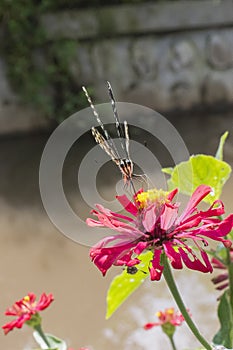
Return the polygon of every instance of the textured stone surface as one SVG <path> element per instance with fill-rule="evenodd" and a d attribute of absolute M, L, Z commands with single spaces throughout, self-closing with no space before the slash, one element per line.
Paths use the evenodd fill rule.
<path fill-rule="evenodd" d="M 218 103 L 232 103 L 232 92 L 233 94 L 232 86 L 233 82 L 232 81 L 232 75 L 215 73 L 216 74 L 207 73 L 207 74 L 203 81 L 203 87 L 202 92 L 203 90 L 202 98 L 203 96 L 203 102 L 209 105 L 213 104 L 215 101 L 216 105 Z"/>
<path fill-rule="evenodd" d="M 193 66 L 195 59 L 194 54 L 195 56 L 195 51 L 194 53 L 195 48 L 193 47 L 191 42 L 187 40 L 186 40 L 175 43 L 173 48 L 171 49 L 172 53 L 171 66 L 172 67 L 174 71 L 178 71 L 183 68 L 190 68 Z"/>
<path fill-rule="evenodd" d="M 153 3 L 105 7 L 101 9 L 90 10 L 92 9 L 44 15 L 41 20 L 49 39 L 66 38 L 85 39 L 93 38 L 97 36 L 127 34 L 138 34 L 154 32 L 167 32 L 177 30 L 193 29 L 210 27 L 233 25 L 233 4 L 232 0 L 217 1 L 209 0 L 194 0 L 190 1 L 167 2 L 158 4 L 151 4 Z"/>
<path fill-rule="evenodd" d="M 76 82 L 81 85 L 91 85 L 95 92 L 96 102 L 106 101 L 106 86 L 103 81 L 110 80 L 114 89 L 118 101 L 127 101 L 146 105 L 161 111 L 176 109 L 187 109 L 197 106 L 204 105 L 227 104 L 233 103 L 233 72 L 231 52 L 233 45 L 233 28 L 209 29 L 165 34 L 161 35 L 153 34 L 146 36 L 134 36 L 118 37 L 111 39 L 104 39 L 100 41 L 83 41 L 77 48 L 77 54 L 71 65 L 71 71 Z"/>
<path fill-rule="evenodd" d="M 95 103 L 106 102 L 108 98 L 105 81 L 109 80 L 112 84 L 117 101 L 123 101 L 142 104 L 162 112 L 170 110 L 186 110 L 198 107 L 212 107 L 227 106 L 233 103 L 233 0 L 216 1 L 210 0 L 198 0 L 194 1 L 185 1 L 112 6 L 102 8 L 77 11 L 46 14 L 40 19 L 50 41 L 73 39 L 77 42 L 76 54 L 70 63 L 70 71 L 73 78 L 78 87 L 84 85 L 91 88 L 94 93 Z M 5 67 L 0 60 L 0 133 L 29 130 L 46 126 L 46 121 L 34 111 L 19 105 L 17 98 L 11 90 L 5 74 Z M 38 61 L 43 61 L 43 57 L 38 56 Z"/>
<path fill-rule="evenodd" d="M 233 52 L 232 37 L 232 33 L 230 33 L 226 31 L 226 32 L 221 34 L 217 33 L 210 36 L 207 41 L 207 55 L 210 65 L 215 69 L 224 70 L 233 67 Z"/>
<path fill-rule="evenodd" d="M 71 62 L 71 72 L 78 85 L 89 85 L 93 88 L 97 102 L 106 101 L 107 96 L 104 81 L 108 80 L 112 83 L 117 99 L 146 105 L 161 111 L 177 109 L 188 109 L 195 106 L 233 103 L 233 0 L 222 1 L 186 1 L 107 7 L 100 9 L 69 12 L 45 15 L 42 19 L 48 38 L 54 40 L 65 38 L 82 39 L 77 46 L 76 58 Z"/>

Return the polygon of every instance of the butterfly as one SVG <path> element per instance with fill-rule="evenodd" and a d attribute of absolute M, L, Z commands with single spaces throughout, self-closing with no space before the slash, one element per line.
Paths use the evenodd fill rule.
<path fill-rule="evenodd" d="M 113 140 L 110 136 L 108 132 L 105 128 L 93 103 L 85 87 L 82 88 L 86 96 L 95 117 L 98 123 L 102 130 L 103 134 L 102 134 L 94 127 L 92 127 L 92 134 L 97 144 L 109 155 L 111 159 L 118 167 L 122 175 L 124 183 L 126 184 L 130 183 L 135 193 L 136 192 L 132 181 L 133 176 L 138 176 L 133 174 L 133 163 L 130 156 L 129 149 L 129 134 L 127 121 L 124 121 L 123 126 L 120 122 L 116 106 L 116 102 L 114 97 L 112 88 L 110 83 L 107 80 L 107 85 L 112 107 L 115 123 L 117 134 L 120 140 L 122 149 L 125 157 L 121 157 Z"/>

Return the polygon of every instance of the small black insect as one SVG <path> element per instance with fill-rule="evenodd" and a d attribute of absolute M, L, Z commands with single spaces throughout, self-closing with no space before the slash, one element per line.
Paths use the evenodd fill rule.
<path fill-rule="evenodd" d="M 128 274 L 135 275 L 138 271 L 144 273 L 142 274 L 146 274 L 148 273 L 144 271 L 140 269 L 139 269 L 135 266 L 127 266 L 126 270 Z"/>
<path fill-rule="evenodd" d="M 127 266 L 126 270 L 128 274 L 134 275 L 135 274 L 138 272 L 138 268 L 135 266 Z"/>

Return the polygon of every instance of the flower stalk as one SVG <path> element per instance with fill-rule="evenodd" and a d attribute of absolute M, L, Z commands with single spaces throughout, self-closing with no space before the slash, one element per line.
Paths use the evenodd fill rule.
<path fill-rule="evenodd" d="M 183 316 L 187 324 L 194 335 L 203 346 L 206 350 L 212 350 L 211 346 L 200 333 L 191 318 L 184 304 L 177 287 L 174 280 L 169 264 L 165 255 L 164 253 L 162 256 L 162 263 L 164 267 L 163 275 L 169 288 L 171 293 L 175 300 L 179 309 Z"/>
<path fill-rule="evenodd" d="M 230 251 L 231 250 L 227 249 L 227 260 L 229 284 L 229 296 L 230 300 L 231 314 L 231 324 L 233 324 L 233 261 L 231 259 Z M 230 338 L 232 342 L 231 346 L 233 347 L 233 330 L 232 328 Z"/>
<path fill-rule="evenodd" d="M 233 313 L 233 261 L 231 261 L 230 251 L 231 250 L 227 249 L 227 260 L 228 270 L 229 280 L 230 296 L 230 302 L 232 310 Z"/>
<path fill-rule="evenodd" d="M 172 350 L 177 350 L 174 342 L 173 336 L 169 336 L 169 339 L 171 344 Z"/>
<path fill-rule="evenodd" d="M 51 347 L 49 342 L 45 334 L 42 329 L 41 324 L 37 324 L 39 325 L 36 325 L 33 327 L 34 329 L 40 336 L 43 340 L 49 349 Z"/>

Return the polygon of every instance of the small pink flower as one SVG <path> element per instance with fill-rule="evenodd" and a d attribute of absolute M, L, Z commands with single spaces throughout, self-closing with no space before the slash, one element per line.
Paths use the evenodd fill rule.
<path fill-rule="evenodd" d="M 175 313 L 174 308 L 166 308 L 164 312 L 162 311 L 157 312 L 156 315 L 159 319 L 159 321 L 154 323 L 148 323 L 144 325 L 144 329 L 147 330 L 148 330 L 156 326 L 160 326 L 171 325 L 175 327 L 176 326 L 181 326 L 184 321 L 184 318 L 180 312 L 176 312 Z"/>
<path fill-rule="evenodd" d="M 15 327 L 20 328 L 22 327 L 24 323 L 30 320 L 32 316 L 45 309 L 49 306 L 54 299 L 53 295 L 51 294 L 45 295 L 47 294 L 43 293 L 42 294 L 40 298 L 36 303 L 36 295 L 32 293 L 28 293 L 24 298 L 20 300 L 15 302 L 14 305 L 6 310 L 5 315 L 10 316 L 16 316 L 17 318 L 11 322 L 6 324 L 2 327 L 4 331 L 5 334 L 14 329 Z"/>
<path fill-rule="evenodd" d="M 100 205 L 96 205 L 97 210 L 91 211 L 99 220 L 87 219 L 87 225 L 94 227 L 107 227 L 118 233 L 104 238 L 90 249 L 90 257 L 104 276 L 111 265 L 122 266 L 134 266 L 140 263 L 138 256 L 142 253 L 149 250 L 153 252 L 153 257 L 148 267 L 150 274 L 152 280 L 160 280 L 164 268 L 160 262 L 161 254 L 165 253 L 174 269 L 182 269 L 184 263 L 188 268 L 206 273 L 213 270 L 207 254 L 204 249 L 208 244 L 208 239 L 221 242 L 227 247 L 231 247 L 231 242 L 224 238 L 231 230 L 233 226 L 233 213 L 223 220 L 219 220 L 219 216 L 224 214 L 224 204 L 219 200 L 214 201 L 210 208 L 204 211 L 198 211 L 197 206 L 211 191 L 211 187 L 204 185 L 200 185 L 194 192 L 182 214 L 178 215 L 179 203 L 172 202 L 178 190 L 174 190 L 169 193 L 159 190 L 140 191 L 134 196 L 134 200 L 132 203 L 125 195 L 116 197 L 123 206 L 132 216 L 127 216 L 112 212 Z M 193 250 L 189 242 L 193 243 L 197 250 Z"/>

